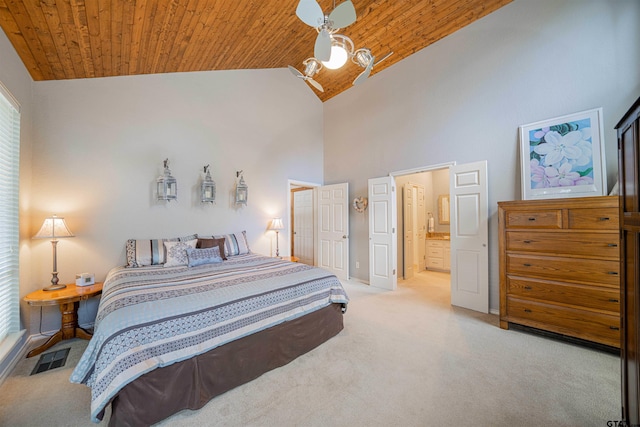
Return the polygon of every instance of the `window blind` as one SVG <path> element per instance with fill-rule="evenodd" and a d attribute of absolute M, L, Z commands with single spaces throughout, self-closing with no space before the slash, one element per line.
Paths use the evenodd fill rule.
<path fill-rule="evenodd" d="M 19 160 L 20 138 L 20 118 L 19 105 L 4 86 L 0 82 L 0 227 L 0 344 L 10 334 L 19 331 L 19 262 L 18 258 L 19 228 L 18 195 L 19 191 Z"/>

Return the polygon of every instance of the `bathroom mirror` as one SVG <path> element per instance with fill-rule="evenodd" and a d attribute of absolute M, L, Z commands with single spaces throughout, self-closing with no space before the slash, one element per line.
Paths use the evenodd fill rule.
<path fill-rule="evenodd" d="M 440 195 L 438 198 L 438 205 L 439 211 L 438 220 L 439 224 L 450 224 L 450 212 L 449 195 L 448 194 L 444 195 Z"/>

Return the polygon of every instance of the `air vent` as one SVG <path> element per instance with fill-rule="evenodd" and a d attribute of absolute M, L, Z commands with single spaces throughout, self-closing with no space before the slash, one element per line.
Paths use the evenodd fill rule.
<path fill-rule="evenodd" d="M 65 365 L 70 348 L 63 349 L 47 353 L 41 355 L 39 360 L 31 373 L 33 375 L 43 372 L 51 370 Z"/>

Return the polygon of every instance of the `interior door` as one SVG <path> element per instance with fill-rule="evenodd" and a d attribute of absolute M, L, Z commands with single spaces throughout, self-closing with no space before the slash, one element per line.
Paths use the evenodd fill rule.
<path fill-rule="evenodd" d="M 488 313 L 489 308 L 488 269 L 488 216 L 487 161 L 451 166 L 450 171 L 450 191 L 451 273 L 451 304 L 481 312 Z"/>
<path fill-rule="evenodd" d="M 348 189 L 348 183 L 337 184 L 318 187 L 317 191 L 318 197 L 318 266 L 332 272 L 340 279 L 345 280 L 349 279 L 349 227 L 348 216 L 349 212 Z"/>
<path fill-rule="evenodd" d="M 416 255 L 418 259 L 418 271 L 424 271 L 426 268 L 426 218 L 425 195 L 425 187 L 418 184 L 417 187 L 417 197 L 416 201 L 417 211 L 417 215 L 416 238 L 418 251 Z"/>
<path fill-rule="evenodd" d="M 397 244 L 396 225 L 397 208 L 395 194 L 395 183 L 393 177 L 372 178 L 368 180 L 369 214 L 369 282 L 371 286 L 395 291 L 397 287 Z"/>
<path fill-rule="evenodd" d="M 299 258 L 299 262 L 310 265 L 314 265 L 314 246 L 313 215 L 313 189 L 305 189 L 293 192 L 293 214 L 293 230 L 293 255 Z"/>
<path fill-rule="evenodd" d="M 403 255 L 403 276 L 405 280 L 414 277 L 414 259 L 415 255 L 414 246 L 414 207 L 414 199 L 413 195 L 414 189 L 412 184 L 407 183 L 403 187 Z"/>

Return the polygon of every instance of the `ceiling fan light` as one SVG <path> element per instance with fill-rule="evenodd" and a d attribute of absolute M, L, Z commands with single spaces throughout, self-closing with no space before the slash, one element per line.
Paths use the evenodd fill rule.
<path fill-rule="evenodd" d="M 343 66 L 346 62 L 348 58 L 348 54 L 347 51 L 343 45 L 339 43 L 333 43 L 331 49 L 331 53 L 330 60 L 326 62 L 322 61 L 324 66 L 329 69 L 337 69 Z"/>
<path fill-rule="evenodd" d="M 370 50 L 366 48 L 362 48 L 362 49 L 357 50 L 354 55 L 354 62 L 355 62 L 362 67 L 365 68 L 368 66 L 373 59 L 373 57 L 371 54 Z"/>

